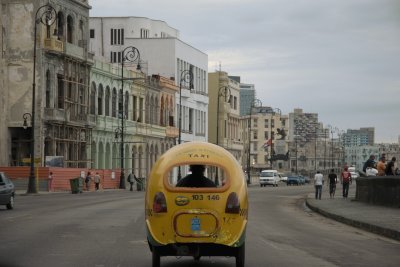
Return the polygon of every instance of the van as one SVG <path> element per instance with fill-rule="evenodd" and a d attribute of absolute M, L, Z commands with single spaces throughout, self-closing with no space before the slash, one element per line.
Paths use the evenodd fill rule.
<path fill-rule="evenodd" d="M 277 170 L 262 170 L 260 173 L 259 178 L 259 182 L 261 187 L 268 185 L 276 186 L 277 187 L 281 179 L 280 180 L 280 175 Z"/>

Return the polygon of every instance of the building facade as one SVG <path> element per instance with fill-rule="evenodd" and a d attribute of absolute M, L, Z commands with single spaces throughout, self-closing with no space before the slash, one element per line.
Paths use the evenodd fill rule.
<path fill-rule="evenodd" d="M 344 144 L 346 147 L 359 146 L 370 146 L 374 145 L 375 128 L 373 127 L 363 127 L 365 128 L 355 129 L 348 129 L 346 133 L 343 134 L 343 140 Z"/>
<path fill-rule="evenodd" d="M 66 1 L 51 1 L 50 5 L 55 9 L 48 17 L 42 16 L 48 8 L 40 8 L 50 1 L 6 0 L 2 2 L 2 8 L 1 12 L 3 33 L 2 46 L 2 83 L 1 98 L 5 99 L 2 108 L 6 115 L 4 123 L 7 127 L 0 134 L 3 148 L 0 153 L 0 165 L 23 165 L 30 156 L 30 144 L 34 132 L 34 158 L 40 165 L 44 166 L 47 159 L 54 157 L 62 157 L 65 167 L 86 167 L 91 161 L 88 149 L 91 143 L 92 130 L 95 125 L 95 119 L 89 113 L 89 84 L 91 67 L 93 63 L 92 55 L 88 51 L 88 38 L 89 13 L 90 7 L 87 1 L 70 0 Z M 31 130 L 32 105 L 33 105 L 35 127 Z M 35 85 L 35 97 L 33 102 L 33 92 L 32 79 Z M 33 50 L 36 44 L 36 58 Z M 25 130 L 24 124 L 29 127 Z M 35 77 L 32 76 L 35 69 Z"/>
<path fill-rule="evenodd" d="M 235 80 L 231 79 L 226 72 L 218 71 L 208 74 L 209 101 L 208 120 L 209 124 L 208 131 L 208 141 L 221 146 L 228 150 L 239 162 L 243 162 L 243 134 L 242 121 L 240 115 L 240 90 L 239 83 Z"/>
<path fill-rule="evenodd" d="M 179 89 L 176 93 L 175 124 L 179 126 L 179 115 L 182 114 L 181 123 L 182 134 L 181 136 L 182 142 L 191 141 L 206 141 L 208 132 L 208 79 L 207 73 L 208 65 L 208 58 L 206 54 L 184 42 L 179 39 L 179 32 L 162 21 L 138 17 L 92 17 L 90 21 L 91 42 L 90 47 L 96 58 L 102 58 L 111 63 L 118 64 L 123 56 L 123 50 L 130 46 L 137 48 L 140 53 L 140 63 L 143 72 L 150 76 L 154 74 L 174 80 Z M 192 72 L 192 80 L 190 81 L 185 74 Z"/>

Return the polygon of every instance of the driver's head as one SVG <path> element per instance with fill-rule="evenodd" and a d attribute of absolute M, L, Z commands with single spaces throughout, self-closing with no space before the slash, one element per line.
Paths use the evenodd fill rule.
<path fill-rule="evenodd" d="M 205 166 L 203 165 L 190 165 L 190 171 L 193 173 L 204 173 L 205 169 Z"/>

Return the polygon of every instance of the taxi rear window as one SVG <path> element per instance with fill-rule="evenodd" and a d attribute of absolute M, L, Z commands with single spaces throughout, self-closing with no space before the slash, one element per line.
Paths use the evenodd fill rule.
<path fill-rule="evenodd" d="M 190 165 L 182 165 L 173 167 L 169 172 L 167 180 L 170 186 L 177 188 L 219 188 L 224 186 L 228 180 L 228 176 L 224 169 L 218 167 L 218 166 L 195 164 Z"/>

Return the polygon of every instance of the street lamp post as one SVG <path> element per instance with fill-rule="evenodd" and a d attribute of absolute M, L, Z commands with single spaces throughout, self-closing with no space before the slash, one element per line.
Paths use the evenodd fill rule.
<path fill-rule="evenodd" d="M 337 127 L 331 126 L 333 125 L 328 125 L 328 127 L 331 133 L 331 159 L 330 164 L 331 170 L 334 166 L 333 167 L 334 163 L 334 153 L 333 149 L 334 151 L 333 136 L 334 132 L 338 131 L 337 130 Z"/>
<path fill-rule="evenodd" d="M 230 94 L 231 94 L 229 87 L 224 86 L 219 88 L 217 100 L 217 117 L 216 122 L 217 120 L 216 127 L 216 145 L 219 145 L 219 128 L 220 120 L 219 122 L 220 104 L 220 97 L 223 96 L 224 96 L 224 103 L 228 102 L 229 103 Z M 219 184 L 218 173 L 218 168 L 216 171 L 215 182 L 215 183 L 218 187 Z"/>
<path fill-rule="evenodd" d="M 132 62 L 132 63 L 137 61 L 137 65 L 136 70 L 141 71 L 140 60 L 140 53 L 137 48 L 132 46 L 128 46 L 122 51 L 121 68 L 121 98 L 122 106 L 120 107 L 121 127 L 119 131 L 121 137 L 120 148 L 121 171 L 120 176 L 120 180 L 119 189 L 126 189 L 125 183 L 124 162 L 124 129 L 125 113 L 124 88 L 124 63 L 127 62 Z M 127 80 L 131 80 L 128 77 Z M 117 137 L 117 131 L 116 134 Z"/>
<path fill-rule="evenodd" d="M 251 184 L 250 166 L 251 150 L 251 128 L 252 112 L 253 108 L 257 106 L 262 106 L 261 100 L 254 98 L 251 104 L 249 112 L 248 131 L 248 149 L 247 168 L 247 184 Z"/>
<path fill-rule="evenodd" d="M 193 89 L 193 70 L 191 65 L 189 69 L 190 70 L 184 70 L 182 71 L 180 76 L 179 91 L 179 129 L 178 144 L 181 144 L 182 122 L 182 89 L 183 83 L 188 84 L 189 84 L 189 90 Z M 177 180 L 179 181 L 181 178 L 181 169 L 179 165 L 178 170 L 178 176 Z"/>
<path fill-rule="evenodd" d="M 36 84 L 35 80 L 36 72 L 36 59 L 37 37 L 37 24 L 41 23 L 47 26 L 49 33 L 49 28 L 55 21 L 57 16 L 56 11 L 51 5 L 45 4 L 37 9 L 35 16 L 34 27 L 34 37 L 33 60 L 33 73 L 32 96 L 32 110 L 30 114 L 26 112 L 23 116 L 24 120 L 24 127 L 28 126 L 27 125 L 27 114 L 29 114 L 31 119 L 31 129 L 30 156 L 30 173 L 29 177 L 27 193 L 37 193 L 37 189 L 34 171 L 35 153 L 35 117 L 35 110 Z"/>

